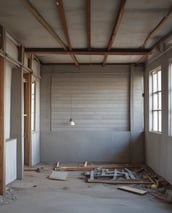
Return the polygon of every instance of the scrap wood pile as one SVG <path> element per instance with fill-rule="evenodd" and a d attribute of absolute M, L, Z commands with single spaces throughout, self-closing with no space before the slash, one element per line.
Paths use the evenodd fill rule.
<path fill-rule="evenodd" d="M 90 183 L 97 183 L 118 184 L 122 184 L 120 183 L 127 184 L 153 184 L 154 182 L 152 178 L 148 175 L 143 176 L 142 173 L 144 171 L 144 174 L 148 174 L 145 171 L 146 167 L 142 164 L 98 164 L 88 163 L 87 161 L 77 166 L 69 166 L 63 165 L 59 162 L 58 161 L 54 169 L 56 171 L 85 171 L 85 176 L 87 177 L 87 181 Z"/>
<path fill-rule="evenodd" d="M 59 162 L 55 165 L 54 170 L 63 172 L 70 171 L 79 171 L 84 172 L 83 175 L 85 176 L 88 183 L 96 183 L 111 184 L 115 185 L 120 184 L 117 188 L 118 189 L 134 193 L 141 195 L 148 193 L 161 200 L 172 203 L 172 189 L 168 182 L 163 178 L 155 173 L 155 172 L 145 165 L 141 164 L 98 164 L 88 163 L 87 161 L 78 165 L 75 164 L 71 166 L 71 164 L 67 166 Z M 131 185 L 135 185 L 137 187 L 134 187 Z M 121 184 L 125 184 L 122 187 Z M 130 184 L 131 186 L 126 186 Z"/>
<path fill-rule="evenodd" d="M 83 163 L 76 166 L 77 165 L 72 166 L 68 166 L 64 165 L 59 162 L 58 161 L 54 168 L 55 171 L 89 171 L 93 170 L 97 168 L 108 169 L 114 169 L 131 168 L 139 168 L 143 166 L 144 168 L 144 165 L 142 164 L 100 164 L 88 163 L 87 161 Z"/>
<path fill-rule="evenodd" d="M 54 168 L 55 171 L 81 171 L 85 172 L 84 174 L 86 177 L 87 182 L 92 183 L 97 183 L 118 184 L 136 184 L 151 185 L 153 189 L 155 189 L 159 187 L 164 187 L 169 185 L 167 181 L 163 178 L 155 173 L 155 172 L 145 165 L 143 164 L 100 164 L 88 163 L 87 161 L 78 165 L 75 164 L 71 166 L 71 164 L 67 166 L 66 164 L 63 164 L 58 161 Z"/>

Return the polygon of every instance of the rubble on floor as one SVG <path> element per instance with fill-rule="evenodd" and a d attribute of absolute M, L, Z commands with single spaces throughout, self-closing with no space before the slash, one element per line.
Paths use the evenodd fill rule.
<path fill-rule="evenodd" d="M 157 198 L 167 202 L 171 202 L 172 198 L 171 191 L 172 189 L 169 183 L 163 178 L 155 173 L 155 172 L 145 165 L 141 164 L 99 164 L 89 163 L 87 162 L 81 163 L 78 165 L 65 165 L 58 162 L 57 163 L 54 168 L 55 171 L 84 171 L 83 175 L 86 177 L 86 182 L 91 183 L 114 184 L 112 185 L 126 184 L 122 186 L 123 190 L 126 186 L 128 190 L 139 192 L 145 194 L 147 193 Z M 126 185 L 130 185 L 129 188 Z M 131 187 L 132 189 L 129 189 Z"/>
<path fill-rule="evenodd" d="M 10 203 L 10 201 L 14 200 L 18 199 L 17 198 L 13 189 L 12 188 L 8 188 L 7 186 L 5 194 L 2 196 L 0 194 L 0 207 L 2 205 L 6 205 Z"/>

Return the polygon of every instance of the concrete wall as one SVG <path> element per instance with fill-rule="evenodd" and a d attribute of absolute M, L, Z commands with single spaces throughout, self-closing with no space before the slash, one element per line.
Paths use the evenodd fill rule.
<path fill-rule="evenodd" d="M 158 57 L 158 56 L 154 59 L 150 60 L 147 64 L 145 76 L 145 126 L 146 148 L 146 161 L 149 166 L 154 169 L 157 173 L 161 175 L 165 178 L 172 184 L 172 169 L 171 165 L 172 159 L 172 137 L 168 136 L 168 79 L 168 73 L 169 59 L 172 58 L 172 50 L 169 50 L 162 54 Z M 149 74 L 150 73 L 148 72 L 159 66 L 161 66 L 162 74 L 162 133 L 154 133 L 150 131 L 149 130 Z"/>
<path fill-rule="evenodd" d="M 41 71 L 41 161 L 50 161 L 73 162 L 89 161 L 104 162 L 129 163 L 130 162 L 144 162 L 144 145 L 143 122 L 143 99 L 142 95 L 143 91 L 143 67 L 127 66 L 108 66 L 104 67 L 95 65 L 91 66 L 81 66 L 80 69 L 73 66 L 68 65 L 66 66 L 42 66 Z M 125 88 L 128 84 L 128 90 L 125 91 L 128 96 L 129 100 L 125 106 L 126 109 L 124 113 L 128 112 L 125 118 L 125 128 L 118 128 L 115 125 L 117 121 L 114 121 L 114 128 L 94 128 L 90 129 L 85 126 L 81 128 L 77 126 L 76 128 L 70 128 L 60 125 L 55 128 L 52 128 L 52 94 L 56 94 L 56 91 L 52 91 L 52 79 L 56 78 L 58 73 L 64 74 L 69 73 L 75 73 L 75 75 L 82 73 L 86 74 L 91 73 L 98 76 L 107 75 L 107 73 L 112 74 L 112 78 L 114 78 L 113 74 L 116 72 L 120 73 L 121 70 L 121 76 L 123 72 L 128 72 L 128 78 L 124 86 Z M 116 90 L 111 90 L 112 94 L 120 96 L 119 91 L 117 86 Z M 105 89 L 102 97 L 108 97 L 109 90 Z M 69 110 L 66 110 L 66 122 L 68 118 L 67 114 Z M 120 106 L 115 109 L 120 112 Z M 78 89 L 79 90 L 83 89 L 82 85 Z M 99 109 L 99 105 L 97 105 L 97 112 Z M 113 111 L 106 111 L 111 114 Z M 96 106 L 96 101 L 92 100 Z M 136 114 L 132 113 L 136 110 Z M 82 119 L 82 115 L 80 115 L 80 119 Z M 94 93 L 95 89 L 91 92 Z"/>
<path fill-rule="evenodd" d="M 17 69 L 13 69 L 12 74 L 11 94 L 11 113 L 10 132 L 11 138 L 15 138 L 17 141 L 17 177 L 18 179 L 22 179 L 23 178 L 24 166 L 24 115 L 24 103 L 23 96 L 24 98 L 23 91 L 23 73 L 21 69 L 19 68 L 15 68 Z"/>
<path fill-rule="evenodd" d="M 5 147 L 6 173 L 6 184 L 7 184 L 15 180 L 16 179 L 17 169 L 17 149 L 16 151 L 17 144 L 16 139 L 11 139 L 11 124 L 10 126 L 11 120 L 11 92 L 12 74 L 12 69 L 15 67 L 6 61 L 5 68 L 5 96 L 4 94 L 5 100 L 5 104 L 4 108 L 5 116 Z"/>

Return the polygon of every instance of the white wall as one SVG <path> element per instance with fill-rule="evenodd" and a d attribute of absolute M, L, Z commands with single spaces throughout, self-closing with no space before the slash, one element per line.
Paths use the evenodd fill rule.
<path fill-rule="evenodd" d="M 40 161 L 40 65 L 38 61 L 36 60 L 34 60 L 33 63 L 33 68 L 32 66 L 33 72 L 32 81 L 36 82 L 36 116 L 35 131 L 32 132 L 31 141 L 32 139 L 31 148 L 32 155 L 31 164 L 32 166 L 38 164 Z"/>
<path fill-rule="evenodd" d="M 5 153 L 6 161 L 6 184 L 8 184 L 13 181 L 17 178 L 17 171 L 16 166 L 17 162 L 16 158 L 17 160 L 17 143 L 16 139 L 10 139 L 6 141 Z"/>
<path fill-rule="evenodd" d="M 143 67 L 139 66 L 130 66 L 126 65 L 122 66 L 108 65 L 104 67 L 95 65 L 81 66 L 79 69 L 74 66 L 67 65 L 51 66 L 42 66 L 41 73 L 41 161 L 51 161 L 74 162 L 90 161 L 105 162 L 127 163 L 134 162 L 144 162 L 144 146 L 143 113 Z M 76 126 L 72 128 L 67 124 L 70 114 L 70 74 L 74 74 L 73 96 L 74 106 L 73 118 L 76 122 Z M 91 112 L 93 117 L 89 118 Z M 101 111 L 99 106 L 102 106 Z M 102 114 L 105 116 L 101 118 Z M 109 121 L 111 122 L 109 126 Z"/>
<path fill-rule="evenodd" d="M 172 184 L 172 168 L 171 164 L 172 160 L 172 137 L 168 136 L 168 81 L 168 66 L 170 58 L 172 58 L 172 50 L 168 50 L 167 52 L 158 57 L 156 57 L 153 61 L 153 59 L 147 63 L 145 77 L 145 126 L 146 148 L 146 160 L 147 164 L 159 174 Z M 154 133 L 149 131 L 149 74 L 150 73 L 148 72 L 159 66 L 161 66 L 162 74 L 162 133 Z"/>
<path fill-rule="evenodd" d="M 11 107 L 11 83 L 12 69 L 12 65 L 11 65 L 7 62 L 6 61 L 5 68 L 5 104 L 4 108 L 5 112 L 5 139 L 9 139 L 10 137 L 10 123 Z"/>
<path fill-rule="evenodd" d="M 15 180 L 17 176 L 17 139 L 12 137 L 11 132 L 11 118 L 12 114 L 11 111 L 13 106 L 11 103 L 12 85 L 12 81 L 13 69 L 17 68 L 7 60 L 6 60 L 5 67 L 5 92 L 4 96 L 5 100 L 4 110 L 5 118 L 5 147 L 6 167 L 6 184 L 7 184 Z M 6 51 L 7 55 L 16 60 L 18 60 L 18 49 L 16 45 L 11 42 L 11 40 L 7 39 L 6 40 Z"/>

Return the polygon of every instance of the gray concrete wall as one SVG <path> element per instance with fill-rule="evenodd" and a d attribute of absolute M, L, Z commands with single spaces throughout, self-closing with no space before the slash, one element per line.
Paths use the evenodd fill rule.
<path fill-rule="evenodd" d="M 18 68 L 19 69 L 15 68 L 17 69 L 13 69 L 12 74 L 11 94 L 11 121 L 10 132 L 11 138 L 15 138 L 17 141 L 17 177 L 18 179 L 22 179 L 23 178 L 24 166 L 24 115 L 23 94 L 23 74 L 22 70 Z"/>
<path fill-rule="evenodd" d="M 102 162 L 131 163 L 130 162 L 144 162 L 144 144 L 143 121 L 143 100 L 142 96 L 143 90 L 143 67 L 117 66 L 108 66 L 104 67 L 100 66 L 81 66 L 80 69 L 69 65 L 64 66 L 42 66 L 41 71 L 41 161 L 50 161 L 73 162 L 91 161 Z M 128 86 L 126 92 L 129 101 L 126 104 L 124 113 L 128 112 L 128 114 L 125 118 L 125 128 L 118 129 L 116 128 L 98 128 L 97 130 L 94 128 L 90 129 L 86 126 L 81 128 L 68 128 L 57 126 L 53 130 L 51 121 L 52 111 L 52 80 L 56 77 L 58 73 L 64 74 L 68 72 L 82 73 L 83 74 L 93 73 L 98 76 L 102 75 L 106 76 L 108 72 L 112 74 L 116 72 L 120 73 L 121 70 L 121 76 L 123 72 L 127 72 L 127 80 L 124 87 Z M 116 89 L 111 91 L 111 92 L 120 96 L 118 88 L 117 86 Z M 117 112 L 121 110 L 120 106 L 116 108 Z M 107 90 L 104 90 L 104 98 L 106 95 Z M 137 111 L 136 115 L 132 112 Z M 113 124 L 116 124 L 116 119 Z M 111 78 L 114 78 L 113 74 Z"/>
<path fill-rule="evenodd" d="M 160 56 L 155 58 L 148 62 L 146 69 L 145 80 L 145 126 L 146 148 L 146 160 L 147 164 L 159 174 L 163 176 L 165 178 L 172 184 L 172 169 L 171 165 L 172 159 L 172 138 L 168 134 L 168 120 L 169 116 L 168 107 L 168 80 L 169 82 L 168 73 L 169 59 L 172 58 L 172 50 L 170 50 Z M 149 110 L 149 72 L 159 66 L 161 66 L 162 74 L 162 133 L 155 133 L 150 131 L 149 128 L 149 115 L 150 117 Z"/>

